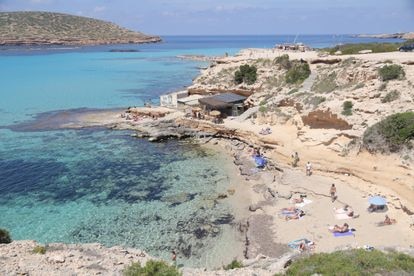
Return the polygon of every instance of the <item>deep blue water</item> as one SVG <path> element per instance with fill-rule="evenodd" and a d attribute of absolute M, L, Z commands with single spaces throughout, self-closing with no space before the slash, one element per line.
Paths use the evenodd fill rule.
<path fill-rule="evenodd" d="M 160 94 L 179 89 L 191 83 L 202 63 L 178 59 L 177 55 L 190 54 L 213 55 L 233 54 L 245 47 L 272 47 L 276 44 L 295 41 L 293 36 L 217 36 L 197 37 L 191 36 L 163 37 L 163 44 L 118 45 L 87 47 L 56 47 L 0 48 L 0 74 L 1 78 L 0 101 L 0 135 L 0 227 L 8 228 L 14 239 L 35 239 L 41 242 L 99 242 L 109 246 L 116 245 L 131 246 L 147 250 L 152 254 L 167 258 L 172 248 L 178 251 L 180 262 L 193 265 L 211 266 L 230 261 L 236 255 L 231 250 L 239 240 L 230 225 L 233 221 L 233 213 L 229 206 L 215 202 L 213 197 L 226 189 L 230 181 L 223 156 L 188 142 L 172 141 L 155 145 L 132 137 L 129 131 L 111 131 L 102 129 L 18 132 L 6 127 L 26 121 L 39 113 L 78 108 L 114 108 L 140 105 L 149 100 L 157 103 Z M 371 39 L 358 39 L 344 36 L 299 36 L 296 40 L 314 47 L 324 47 L 339 43 L 375 41 Z M 111 49 L 134 49 L 140 52 L 110 52 Z"/>

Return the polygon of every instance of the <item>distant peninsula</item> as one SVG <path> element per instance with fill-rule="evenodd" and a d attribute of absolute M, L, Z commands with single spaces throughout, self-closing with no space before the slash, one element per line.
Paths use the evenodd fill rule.
<path fill-rule="evenodd" d="M 388 39 L 392 38 L 409 40 L 414 39 L 414 32 L 408 32 L 406 33 L 402 33 L 384 34 L 361 34 L 355 35 L 355 37 L 364 38 L 373 38 Z"/>
<path fill-rule="evenodd" d="M 138 32 L 132 31 L 109 22 L 90 18 L 66 14 L 47 12 L 0 12 L 0 45 L 89 45 L 139 43 L 150 43 L 162 41 L 160 37 L 148 35 Z"/>

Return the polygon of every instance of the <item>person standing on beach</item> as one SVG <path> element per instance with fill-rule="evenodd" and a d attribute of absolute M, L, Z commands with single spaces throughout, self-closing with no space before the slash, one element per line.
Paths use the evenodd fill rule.
<path fill-rule="evenodd" d="M 335 184 L 332 184 L 332 185 L 330 189 L 330 194 L 332 202 L 334 202 L 336 199 L 337 198 L 336 193 L 336 189 Z"/>
<path fill-rule="evenodd" d="M 299 161 L 299 159 L 298 152 L 295 152 L 292 156 L 292 165 L 293 167 L 297 167 L 297 165 Z"/>
<path fill-rule="evenodd" d="M 309 176 L 312 174 L 312 166 L 310 162 L 308 161 L 306 165 L 306 175 Z"/>

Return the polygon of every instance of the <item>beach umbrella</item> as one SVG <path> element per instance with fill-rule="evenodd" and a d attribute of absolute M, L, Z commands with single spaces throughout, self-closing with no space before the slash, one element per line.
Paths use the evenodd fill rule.
<path fill-rule="evenodd" d="M 202 108 L 198 107 L 194 107 L 193 109 L 192 107 L 192 111 L 197 112 L 202 111 Z"/>
<path fill-rule="evenodd" d="M 380 196 L 374 196 L 369 198 L 369 203 L 374 205 L 383 206 L 381 205 L 386 205 L 386 203 L 387 203 L 385 198 Z"/>

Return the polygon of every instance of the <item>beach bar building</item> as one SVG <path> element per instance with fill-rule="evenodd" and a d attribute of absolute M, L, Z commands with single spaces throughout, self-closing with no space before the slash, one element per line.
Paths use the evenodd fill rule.
<path fill-rule="evenodd" d="M 217 110 L 224 114 L 228 116 L 237 116 L 241 115 L 244 111 L 244 102 L 247 98 L 233 93 L 222 93 L 224 94 L 219 94 L 212 96 L 198 99 L 200 106 L 205 110 L 203 111 L 209 112 L 213 110 Z"/>

